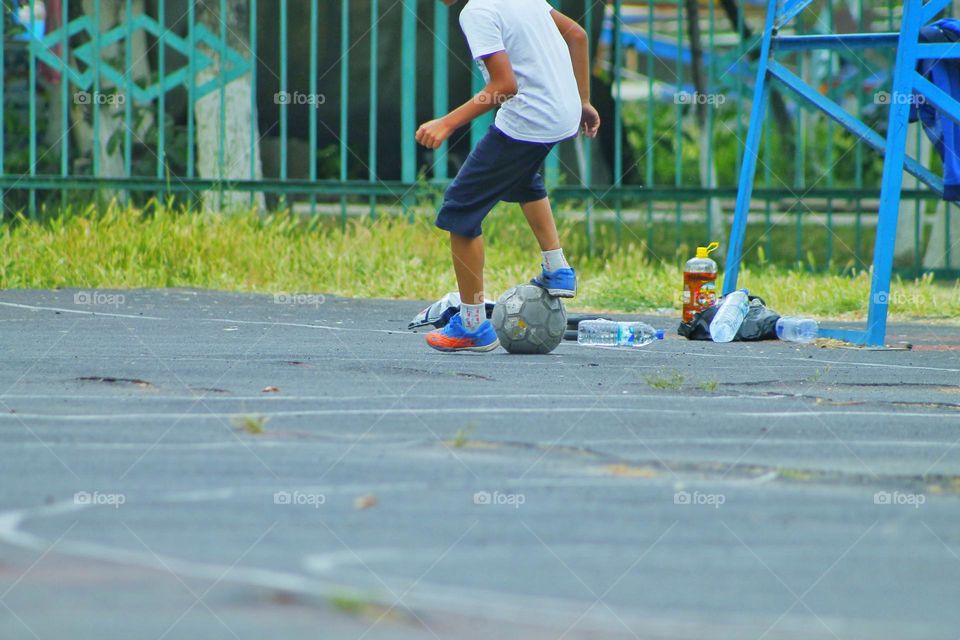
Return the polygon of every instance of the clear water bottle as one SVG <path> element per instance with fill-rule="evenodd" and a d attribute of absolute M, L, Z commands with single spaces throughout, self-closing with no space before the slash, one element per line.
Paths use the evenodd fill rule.
<path fill-rule="evenodd" d="M 776 324 L 776 332 L 779 339 L 782 340 L 801 343 L 812 343 L 819 337 L 819 323 L 814 319 L 798 317 L 781 317 Z"/>
<path fill-rule="evenodd" d="M 640 347 L 648 345 L 655 341 L 664 339 L 664 332 L 642 322 L 617 322 L 603 319 L 581 321 L 578 326 L 578 344 L 589 346 L 613 346 Z"/>
<path fill-rule="evenodd" d="M 709 329 L 711 337 L 714 342 L 726 343 L 733 341 L 749 311 L 749 304 L 748 291 L 743 288 L 724 297 L 722 304 L 711 322 Z"/>

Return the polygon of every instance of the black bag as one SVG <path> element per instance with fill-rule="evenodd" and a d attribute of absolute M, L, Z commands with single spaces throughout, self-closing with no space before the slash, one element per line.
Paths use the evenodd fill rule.
<path fill-rule="evenodd" d="M 763 299 L 757 296 L 749 296 L 750 306 L 747 316 L 733 341 L 755 341 L 777 339 L 776 330 L 776 324 L 779 319 L 780 315 L 767 308 Z M 678 330 L 678 334 L 690 340 L 711 340 L 709 326 L 717 312 L 722 302 L 722 297 L 716 304 L 696 314 L 689 323 L 680 323 Z"/>

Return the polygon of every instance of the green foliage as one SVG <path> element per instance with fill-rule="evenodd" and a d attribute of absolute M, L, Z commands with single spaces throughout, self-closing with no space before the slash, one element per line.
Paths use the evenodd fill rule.
<path fill-rule="evenodd" d="M 453 440 L 451 442 L 451 446 L 454 448 L 462 448 L 466 446 L 476 429 L 476 425 L 474 423 L 470 423 L 466 426 L 458 429 L 454 436 Z"/>
<path fill-rule="evenodd" d="M 652 388 L 659 390 L 679 390 L 684 385 L 685 378 L 676 368 L 668 371 L 661 371 L 645 376 L 645 382 Z"/>
<path fill-rule="evenodd" d="M 715 380 L 701 382 L 698 386 L 698 388 L 703 391 L 709 393 L 715 393 L 719 386 L 719 382 Z"/>
<path fill-rule="evenodd" d="M 32 221 L 19 217 L 0 224 L 0 288 L 91 288 L 190 287 L 270 293 L 285 292 L 321 292 L 334 295 L 431 300 L 457 288 L 449 258 L 448 235 L 433 227 L 431 208 L 415 209 L 413 221 L 386 215 L 376 221 L 353 219 L 343 228 L 334 218 L 305 219 L 286 212 L 262 216 L 251 212 L 228 215 L 188 213 L 152 202 L 145 208 L 66 209 L 47 219 Z M 560 229 L 566 251 L 580 273 L 580 294 L 573 307 L 601 311 L 645 312 L 665 308 L 675 311 L 681 282 L 682 255 L 654 262 L 634 232 L 626 233 L 620 247 L 609 238 L 610 227 L 597 228 L 599 252 L 589 257 L 583 223 L 561 219 Z M 871 279 L 867 271 L 853 268 L 845 275 L 834 273 L 812 274 L 802 270 L 768 264 L 743 268 L 740 283 L 763 296 L 772 308 L 783 314 L 804 314 L 818 317 L 863 318 Z M 518 208 L 502 206 L 484 228 L 488 251 L 486 275 L 487 290 L 492 297 L 520 282 L 526 282 L 539 267 L 539 249 Z M 960 283 L 940 284 L 928 277 L 894 283 L 890 300 L 893 317 L 960 318 Z"/>
<path fill-rule="evenodd" d="M 706 151 L 700 143 L 700 130 L 691 107 L 679 108 L 673 104 L 654 103 L 652 108 L 645 102 L 630 102 L 623 105 L 625 139 L 640 164 L 632 171 L 628 171 L 626 182 L 636 184 L 649 184 L 646 179 L 647 163 L 653 162 L 653 185 L 672 186 L 677 183 L 677 158 L 679 154 L 682 174 L 681 186 L 700 186 L 699 162 Z M 800 160 L 803 185 L 810 186 L 855 187 L 858 161 L 856 153 L 857 138 L 840 127 L 828 122 L 823 117 L 813 116 L 803 138 L 806 142 Z M 712 107 L 713 123 L 712 152 L 717 171 L 717 186 L 736 186 L 746 134 L 749 104 L 744 105 L 744 113 L 738 114 L 734 103 L 728 102 L 721 107 Z M 770 115 L 769 127 L 761 151 L 761 161 L 758 165 L 757 186 L 765 186 L 768 172 L 771 188 L 784 189 L 796 187 L 797 161 L 794 139 L 782 134 Z M 879 185 L 884 159 L 863 145 L 861 165 L 864 185 Z M 653 125 L 652 147 L 647 149 L 651 117 Z M 834 145 L 831 158 L 827 142 L 832 139 Z M 738 115 L 743 121 L 738 130 Z"/>
<path fill-rule="evenodd" d="M 230 420 L 237 430 L 247 434 L 256 435 L 263 434 L 265 426 L 269 420 L 268 417 L 260 415 L 239 415 L 234 417 Z"/>

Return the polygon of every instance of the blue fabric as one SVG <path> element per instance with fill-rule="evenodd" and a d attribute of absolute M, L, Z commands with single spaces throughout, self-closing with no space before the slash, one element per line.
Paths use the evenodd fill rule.
<path fill-rule="evenodd" d="M 911 107 L 910 122 L 920 121 L 926 134 L 931 141 L 943 161 L 944 173 L 944 190 L 943 199 L 949 201 L 960 201 L 960 125 L 930 104 L 918 98 Z M 918 64 L 918 71 L 939 88 L 957 100 L 960 100 L 960 60 L 954 59 L 924 60 Z M 934 23 L 921 30 L 921 42 L 951 43 L 960 41 L 960 20 L 947 18 Z"/>
<path fill-rule="evenodd" d="M 493 125 L 472 152 L 445 193 L 444 201 L 436 221 L 436 226 L 462 236 L 473 238 L 482 234 L 482 220 L 501 201 L 519 203 L 535 202 L 547 198 L 547 192 L 539 170 L 554 144 L 521 141 L 512 139 Z"/>

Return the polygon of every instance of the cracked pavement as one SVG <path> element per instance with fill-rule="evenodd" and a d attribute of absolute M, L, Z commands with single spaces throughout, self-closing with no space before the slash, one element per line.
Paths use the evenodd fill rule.
<path fill-rule="evenodd" d="M 649 318 L 669 331 L 667 340 L 637 351 L 589 349 L 565 342 L 550 356 L 441 355 L 403 328 L 422 303 L 293 296 L 285 298 L 189 290 L 92 292 L 5 291 L 0 297 L 0 502 L 0 637 L 7 638 L 496 638 L 953 638 L 960 623 L 960 362 L 960 327 L 893 324 L 888 342 L 910 341 L 913 351 L 826 348 L 772 342 L 722 345 L 688 342 L 675 335 L 676 318 Z"/>

